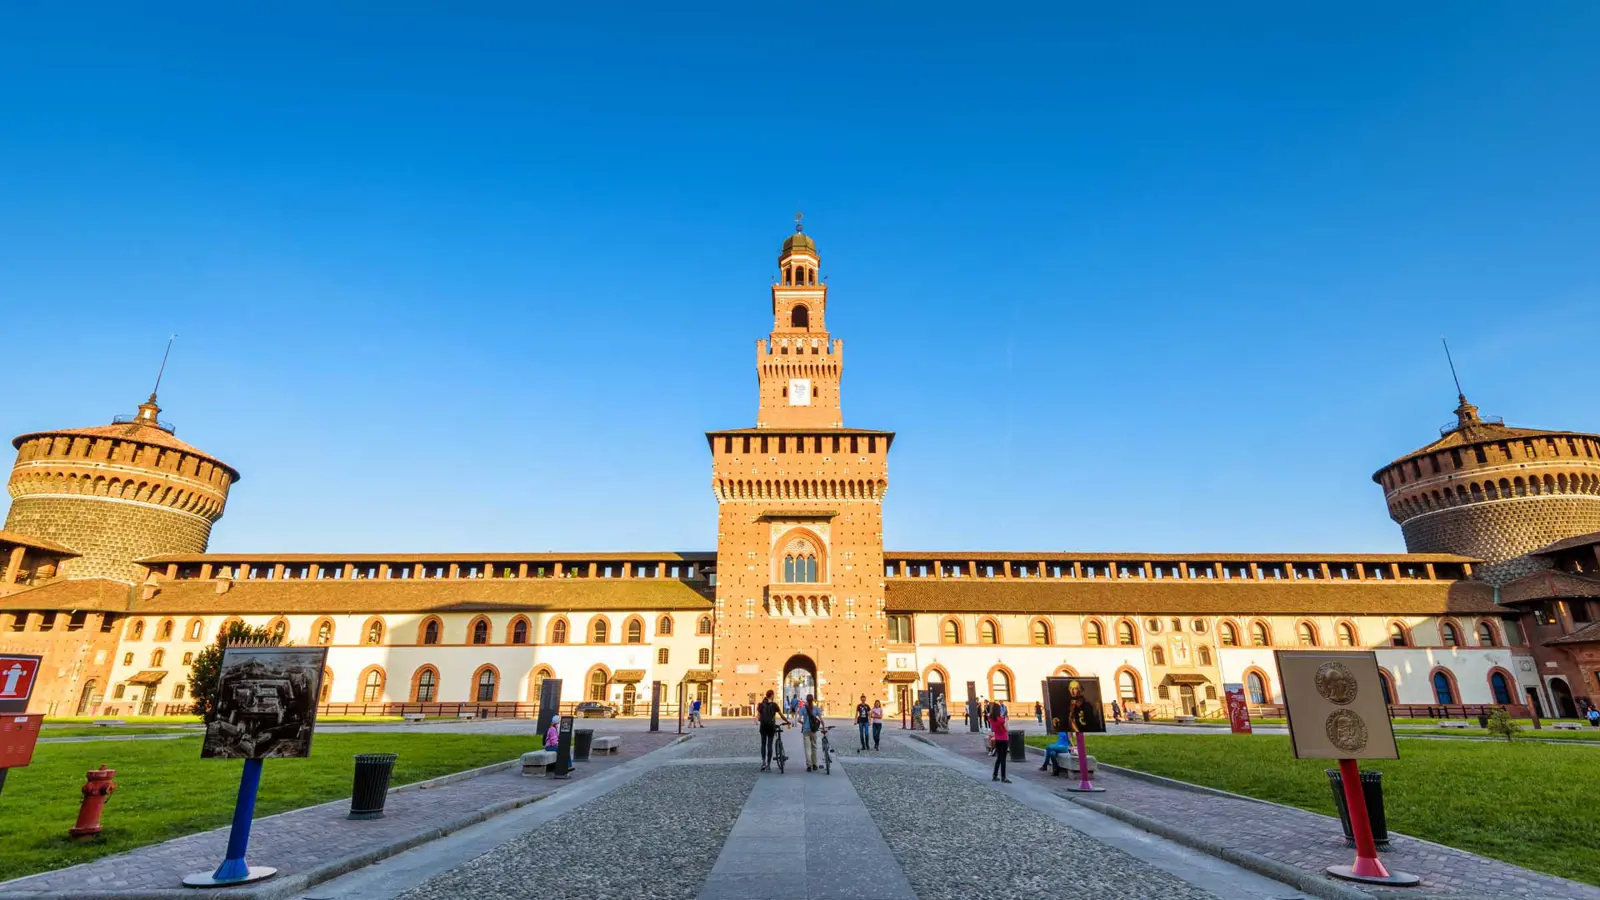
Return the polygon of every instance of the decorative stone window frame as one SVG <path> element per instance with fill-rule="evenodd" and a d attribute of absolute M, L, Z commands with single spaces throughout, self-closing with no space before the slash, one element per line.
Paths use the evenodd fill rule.
<path fill-rule="evenodd" d="M 443 644 L 444 640 L 444 624 L 441 618 L 435 615 L 428 615 L 418 625 L 417 645 L 433 646 Z M 436 632 L 437 640 L 430 644 L 427 640 L 427 626 L 431 623 L 437 624 Z"/>
<path fill-rule="evenodd" d="M 442 684 L 442 678 L 437 667 L 431 664 L 423 664 L 414 671 L 411 680 L 410 690 L 408 695 L 410 702 L 439 702 Z M 433 690 L 433 697 L 427 700 L 421 699 L 420 694 L 421 679 L 424 673 L 432 671 L 434 677 Z"/>

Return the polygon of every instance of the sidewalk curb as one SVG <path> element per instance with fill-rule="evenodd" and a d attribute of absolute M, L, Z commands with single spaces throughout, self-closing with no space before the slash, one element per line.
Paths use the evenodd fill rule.
<path fill-rule="evenodd" d="M 1068 801 L 1193 849 L 1205 853 L 1326 900 L 1373 900 L 1373 894 L 1344 885 L 1286 863 L 1280 862 L 1250 851 L 1232 848 L 1140 814 L 1106 803 L 1078 796 L 1066 796 Z"/>

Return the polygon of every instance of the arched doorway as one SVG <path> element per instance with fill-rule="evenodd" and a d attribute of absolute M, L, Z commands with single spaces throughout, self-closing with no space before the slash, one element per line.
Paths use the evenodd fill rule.
<path fill-rule="evenodd" d="M 622 715 L 630 716 L 635 714 L 636 698 L 636 684 L 630 683 L 625 685 L 623 692 Z"/>
<path fill-rule="evenodd" d="M 816 665 L 808 655 L 797 654 L 790 657 L 785 663 L 783 668 L 782 691 L 785 708 L 793 700 L 803 701 L 808 694 L 821 699 L 817 689 Z"/>
<path fill-rule="evenodd" d="M 1563 678 L 1553 677 L 1548 680 L 1552 703 L 1558 718 L 1578 718 L 1579 716 L 1574 699 L 1569 686 Z"/>
<path fill-rule="evenodd" d="M 81 716 L 88 715 L 91 708 L 99 703 L 100 698 L 96 692 L 97 683 L 96 679 L 90 679 L 85 684 L 82 690 L 77 708 L 76 715 Z"/>

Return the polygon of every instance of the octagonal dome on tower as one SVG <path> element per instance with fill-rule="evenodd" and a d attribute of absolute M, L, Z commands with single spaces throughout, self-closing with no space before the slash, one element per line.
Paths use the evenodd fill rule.
<path fill-rule="evenodd" d="M 1488 581 L 1508 580 L 1539 567 L 1527 554 L 1562 538 L 1600 530 L 1600 436 L 1577 432 L 1510 427 L 1497 417 L 1485 418 L 1460 394 L 1454 423 L 1442 426 L 1440 438 L 1396 460 L 1374 473 L 1372 479 L 1384 488 L 1391 518 L 1401 525 L 1408 551 L 1453 553 L 1479 559 L 1490 565 L 1480 571 Z"/>
<path fill-rule="evenodd" d="M 783 243 L 781 256 L 787 256 L 796 252 L 808 252 L 816 256 L 817 250 L 815 242 L 809 235 L 797 230 L 795 234 L 789 236 Z"/>
<path fill-rule="evenodd" d="M 133 582 L 138 576 L 138 559 L 173 552 L 205 552 L 212 525 L 222 516 L 230 488 L 241 477 L 235 468 L 175 437 L 173 427 L 161 421 L 154 393 L 132 416 L 117 416 L 107 425 L 32 432 L 12 440 L 18 452 L 7 486 L 12 499 L 4 530 L 64 545 L 79 555 L 63 564 L 66 577 L 98 577 Z"/>

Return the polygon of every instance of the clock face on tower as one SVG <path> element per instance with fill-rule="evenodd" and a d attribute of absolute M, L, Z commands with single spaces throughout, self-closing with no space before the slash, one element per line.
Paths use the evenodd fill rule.
<path fill-rule="evenodd" d="M 811 383 L 809 379 L 790 379 L 788 390 L 788 400 L 790 406 L 809 406 L 811 397 Z"/>

